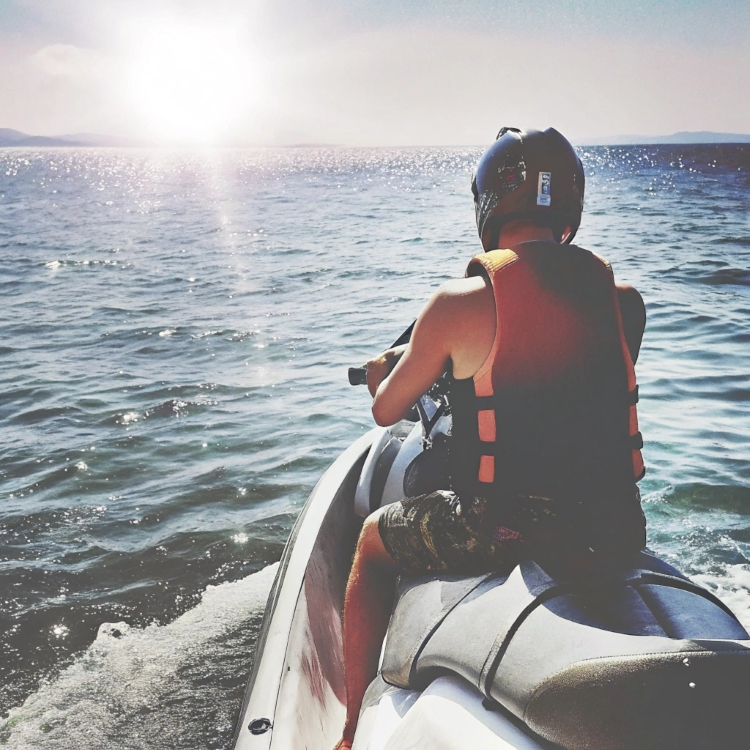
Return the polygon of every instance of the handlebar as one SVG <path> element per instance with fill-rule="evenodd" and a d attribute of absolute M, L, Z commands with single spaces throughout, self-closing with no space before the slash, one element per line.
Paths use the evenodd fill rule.
<path fill-rule="evenodd" d="M 447 413 L 450 413 L 445 378 L 441 377 L 428 391 L 420 397 L 411 412 L 405 419 L 412 421 L 421 421 L 423 429 L 423 445 L 426 449 L 431 444 L 431 434 L 440 417 Z M 350 367 L 347 372 L 350 385 L 367 385 L 367 367 Z"/>
<path fill-rule="evenodd" d="M 348 378 L 350 385 L 354 386 L 363 385 L 367 385 L 367 366 L 361 367 L 350 367 L 348 370 Z M 445 377 L 441 377 L 428 391 L 425 395 L 429 395 L 433 397 L 437 397 L 442 395 L 446 395 L 447 391 Z"/>
<path fill-rule="evenodd" d="M 364 367 L 350 367 L 348 371 L 348 377 L 350 385 L 354 386 L 359 385 L 367 385 L 367 369 L 365 365 Z M 416 322 L 414 320 L 390 347 L 393 348 L 400 346 L 409 342 Z"/>
<path fill-rule="evenodd" d="M 348 371 L 348 377 L 350 385 L 354 386 L 359 385 L 367 385 L 367 367 L 350 367 Z"/>

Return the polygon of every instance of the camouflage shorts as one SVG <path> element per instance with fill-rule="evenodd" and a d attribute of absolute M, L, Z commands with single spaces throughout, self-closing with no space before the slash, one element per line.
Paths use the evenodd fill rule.
<path fill-rule="evenodd" d="M 483 529 L 485 500 L 477 498 L 464 503 L 454 493 L 440 490 L 430 494 L 406 499 L 388 506 L 379 519 L 379 532 L 385 548 L 401 569 L 411 572 L 435 571 L 462 574 L 476 574 L 484 572 L 509 570 L 522 558 L 524 551 L 524 541 L 519 533 L 499 526 L 490 537 Z"/>

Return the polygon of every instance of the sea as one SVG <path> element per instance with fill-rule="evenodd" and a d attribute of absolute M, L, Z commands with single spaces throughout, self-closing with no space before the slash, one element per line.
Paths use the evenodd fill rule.
<path fill-rule="evenodd" d="M 349 387 L 346 370 L 388 346 L 417 315 L 430 294 L 448 278 L 460 276 L 478 250 L 469 182 L 481 148 L 379 149 L 311 148 L 232 150 L 1 149 L 0 163 L 0 745 L 13 749 L 229 749 L 268 592 L 287 536 L 315 481 L 346 446 L 373 426 L 366 389 Z M 587 189 L 583 221 L 576 242 L 611 260 L 618 281 L 635 285 L 645 298 L 649 321 L 637 368 L 647 476 L 641 483 L 650 547 L 714 592 L 750 627 L 750 145 L 583 147 Z"/>

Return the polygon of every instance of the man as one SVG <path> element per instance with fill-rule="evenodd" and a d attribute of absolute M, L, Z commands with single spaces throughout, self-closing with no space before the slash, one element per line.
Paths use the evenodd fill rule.
<path fill-rule="evenodd" d="M 397 570 L 469 573 L 512 568 L 523 556 L 576 570 L 642 549 L 645 543 L 645 524 L 636 483 L 644 473 L 635 408 L 637 392 L 633 367 L 645 328 L 645 309 L 639 293 L 631 287 L 616 286 L 607 262 L 569 243 L 580 226 L 585 173 L 569 141 L 552 128 L 542 132 L 503 128 L 479 163 L 472 187 L 479 235 L 485 252 L 470 263 L 466 278 L 447 282 L 433 295 L 418 318 L 409 345 L 384 352 L 366 365 L 373 415 L 380 426 L 401 420 L 424 393 L 447 371 L 453 423 L 448 455 L 452 490 L 403 500 L 373 513 L 363 525 L 347 588 L 344 618 L 344 645 L 347 687 L 347 722 L 339 749 L 351 746 L 364 692 L 377 671 L 380 648 L 388 624 Z"/>

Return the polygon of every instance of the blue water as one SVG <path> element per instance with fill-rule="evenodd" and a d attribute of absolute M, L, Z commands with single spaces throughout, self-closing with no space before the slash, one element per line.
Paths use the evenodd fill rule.
<path fill-rule="evenodd" d="M 15 748 L 226 748 L 230 740 L 267 591 L 291 523 L 320 474 L 343 448 L 372 425 L 366 392 L 346 385 L 346 370 L 394 339 L 441 281 L 460 274 L 478 248 L 468 185 L 479 149 L 305 149 L 192 152 L 3 149 L 0 153 L 0 422 L 3 438 L 0 456 L 0 648 L 0 744 Z M 750 146 L 586 148 L 587 203 L 578 242 L 612 260 L 618 280 L 636 285 L 646 300 L 649 323 L 638 367 L 641 423 L 649 472 L 642 485 L 651 547 L 713 589 L 750 623 Z"/>

